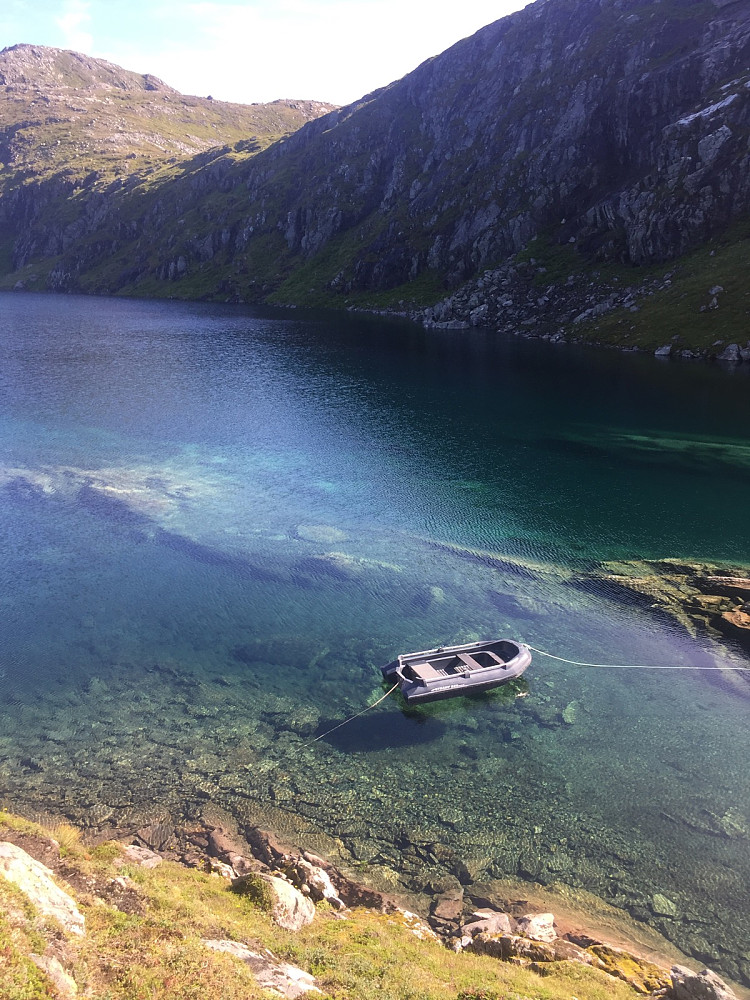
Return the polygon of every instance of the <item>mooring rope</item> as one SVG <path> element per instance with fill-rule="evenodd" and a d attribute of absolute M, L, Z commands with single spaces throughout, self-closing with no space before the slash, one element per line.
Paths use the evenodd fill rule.
<path fill-rule="evenodd" d="M 398 680 L 384 695 L 361 711 L 352 716 L 311 740 L 304 746 L 309 746 L 352 721 L 358 718 L 384 701 L 388 696 L 394 692 L 399 685 Z"/>
<path fill-rule="evenodd" d="M 527 648 L 534 652 L 558 661 L 578 666 L 602 669 L 634 669 L 657 670 L 685 670 L 708 671 L 713 670 L 750 671 L 750 666 L 723 666 L 673 665 L 639 664 L 612 664 L 578 661 L 550 653 L 526 643 Z M 304 745 L 306 748 L 360 717 L 383 702 L 387 698 L 400 686 L 398 680 L 385 694 L 359 712 L 326 731 Z"/>
<path fill-rule="evenodd" d="M 750 666 L 723 666 L 671 665 L 639 664 L 616 664 L 594 663 L 573 660 L 553 654 L 525 643 L 530 650 L 553 659 L 578 666 L 611 669 L 640 669 L 663 670 L 717 670 L 750 671 Z"/>

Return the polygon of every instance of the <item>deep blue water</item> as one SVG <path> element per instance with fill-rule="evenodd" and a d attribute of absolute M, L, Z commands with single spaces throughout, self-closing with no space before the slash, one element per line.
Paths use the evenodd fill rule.
<path fill-rule="evenodd" d="M 694 956 L 750 983 L 750 801 L 748 685 L 718 672 L 591 671 L 535 657 L 522 699 L 495 694 L 406 712 L 394 699 L 319 743 L 311 738 L 380 696 L 378 665 L 409 649 L 506 634 L 579 661 L 748 666 L 742 650 L 717 645 L 599 583 L 582 587 L 571 578 L 602 560 L 677 558 L 750 564 L 750 382 L 745 371 L 497 338 L 482 332 L 426 332 L 407 323 L 188 304 L 4 295 L 0 297 L 0 579 L 2 702 L 0 706 L 0 800 L 26 812 L 64 813 L 79 822 L 121 826 L 223 811 L 241 822 L 288 820 L 337 839 L 385 883 L 424 892 L 444 878 L 479 883 L 505 879 L 584 887 L 650 924 Z"/>

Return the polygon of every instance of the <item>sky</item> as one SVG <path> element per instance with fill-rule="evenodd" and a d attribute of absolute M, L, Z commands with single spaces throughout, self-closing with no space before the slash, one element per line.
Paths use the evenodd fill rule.
<path fill-rule="evenodd" d="M 71 49 L 116 63 L 129 70 L 152 73 L 184 93 L 243 103 L 264 102 L 280 98 L 306 98 L 344 105 L 408 73 L 420 63 L 482 27 L 526 5 L 529 0 L 216 0 L 0 0 L 0 49 L 21 42 Z"/>

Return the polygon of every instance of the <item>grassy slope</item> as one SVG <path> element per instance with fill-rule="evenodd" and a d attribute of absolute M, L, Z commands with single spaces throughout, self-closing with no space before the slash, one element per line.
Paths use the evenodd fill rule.
<path fill-rule="evenodd" d="M 672 273 L 671 285 L 640 301 L 638 313 L 615 311 L 582 328 L 577 334 L 585 341 L 651 350 L 672 342 L 677 350 L 694 350 L 709 349 L 718 341 L 743 345 L 750 340 L 750 291 L 747 285 L 747 263 L 750 258 L 750 220 L 735 226 L 727 233 L 686 256 L 651 269 L 652 274 Z M 621 270 L 622 279 L 636 283 L 642 276 L 639 269 Z M 717 295 L 718 308 L 709 308 L 712 298 L 708 291 L 717 285 L 724 290 Z"/>
<path fill-rule="evenodd" d="M 310 116 L 285 104 L 234 105 L 179 94 L 113 90 L 63 91 L 47 96 L 32 90 L 21 92 L 0 87 L 0 123 L 6 127 L 23 123 L 15 133 L 13 156 L 0 172 L 0 180 L 7 184 L 41 180 L 60 172 L 71 178 L 84 178 L 95 170 L 103 180 L 152 169 L 175 158 L 182 159 L 214 147 L 242 142 L 256 149 L 264 148 L 281 136 L 299 128 Z"/>
<path fill-rule="evenodd" d="M 86 918 L 87 932 L 83 940 L 73 943 L 72 970 L 83 996 L 103 1000 L 190 1000 L 210 996 L 230 1000 L 253 1000 L 265 996 L 241 961 L 206 949 L 200 939 L 230 939 L 246 942 L 256 949 L 269 948 L 278 957 L 313 973 L 326 996 L 350 1000 L 500 1000 L 571 1000 L 632 1000 L 637 995 L 630 987 L 588 967 L 557 962 L 545 976 L 485 957 L 454 953 L 435 943 L 419 941 L 396 916 L 387 916 L 363 909 L 351 911 L 343 921 L 322 905 L 314 922 L 296 935 L 279 929 L 245 898 L 231 893 L 224 878 L 166 862 L 152 870 L 122 864 L 121 847 L 111 842 L 87 849 L 69 827 L 48 831 L 0 811 L 0 841 L 8 827 L 58 837 L 67 867 L 75 873 L 106 880 L 126 875 L 132 880 L 143 905 L 143 915 L 124 913 L 84 892 L 74 893 Z M 0 878 L 0 975 L 8 1000 L 45 1000 L 52 995 L 47 979 L 28 958 L 30 952 L 42 953 L 55 928 L 37 916 L 19 892 Z"/>
<path fill-rule="evenodd" d="M 22 45 L 0 51 L 0 150 L 6 153 L 0 167 L 0 181 L 5 187 L 29 180 L 37 182 L 55 174 L 84 179 L 93 170 L 107 181 L 123 174 L 152 169 L 162 163 L 183 159 L 213 147 L 241 142 L 255 152 L 332 107 L 311 101 L 278 101 L 266 104 L 240 105 L 181 94 L 154 78 L 134 73 L 109 63 L 64 50 Z"/>
<path fill-rule="evenodd" d="M 750 340 L 750 291 L 747 286 L 747 262 L 750 257 L 750 219 L 682 258 L 645 268 L 620 265 L 587 264 L 574 249 L 566 245 L 552 246 L 535 241 L 515 258 L 520 263 L 532 257 L 547 272 L 537 280 L 541 294 L 546 285 L 564 281 L 570 273 L 591 276 L 614 289 L 640 285 L 647 280 L 671 274 L 670 286 L 638 299 L 638 313 L 619 309 L 569 330 L 570 334 L 582 342 L 651 350 L 672 342 L 677 350 L 706 350 L 719 341 L 743 345 Z M 270 301 L 282 304 L 305 302 L 319 306 L 401 310 L 419 309 L 438 301 L 447 293 L 438 276 L 428 271 L 414 281 L 385 292 L 355 292 L 343 298 L 323 288 L 339 260 L 345 262 L 347 249 L 342 239 L 338 247 L 335 240 L 324 252 L 294 272 L 273 295 Z M 708 308 L 712 298 L 708 291 L 718 285 L 724 290 L 717 296 L 718 308 Z"/>

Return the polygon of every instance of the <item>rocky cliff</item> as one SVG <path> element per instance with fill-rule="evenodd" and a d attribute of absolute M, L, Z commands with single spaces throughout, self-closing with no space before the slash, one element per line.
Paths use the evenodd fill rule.
<path fill-rule="evenodd" d="M 479 31 L 392 85 L 316 120 L 249 160 L 228 148 L 177 162 L 137 198 L 124 184 L 94 202 L 83 197 L 65 222 L 28 208 L 19 227 L 15 205 L 5 212 L 17 231 L 8 268 L 20 280 L 53 288 L 247 300 L 338 302 L 343 305 L 431 305 L 462 287 L 462 293 L 429 317 L 437 321 L 502 321 L 511 274 L 483 282 L 483 272 L 505 268 L 537 240 L 567 274 L 614 266 L 640 277 L 645 267 L 676 259 L 747 220 L 750 198 L 750 1 L 537 0 L 534 4 Z M 546 295 L 538 279 L 531 291 L 530 323 L 541 310 L 549 324 L 568 321 L 602 300 L 601 290 Z"/>
<path fill-rule="evenodd" d="M 74 52 L 29 45 L 17 45 L 0 51 L 0 272 L 10 270 L 33 258 L 40 276 L 29 283 L 54 288 L 54 256 L 70 251 L 91 232 L 115 225 L 123 202 L 116 195 L 130 195 L 136 202 L 162 177 L 180 176 L 185 162 L 216 148 L 244 160 L 333 107 L 319 102 L 286 100 L 247 106 L 230 104 L 206 98 L 184 96 L 151 75 L 133 73 L 109 63 Z"/>

